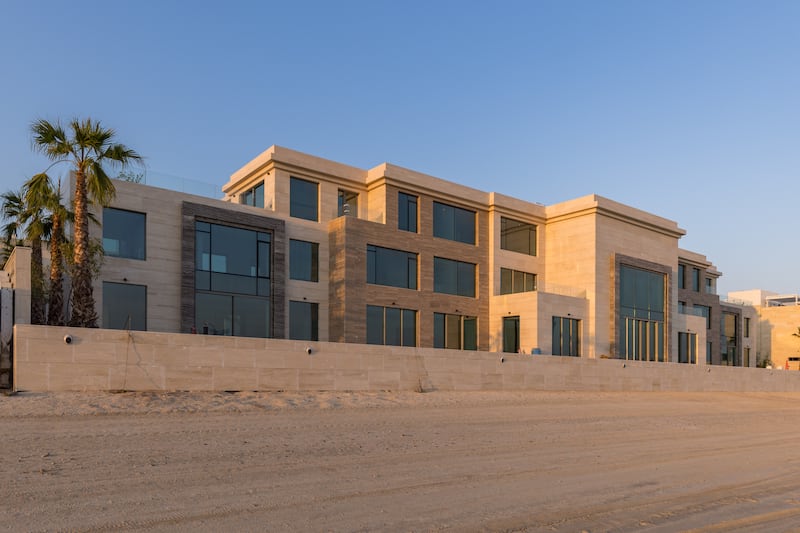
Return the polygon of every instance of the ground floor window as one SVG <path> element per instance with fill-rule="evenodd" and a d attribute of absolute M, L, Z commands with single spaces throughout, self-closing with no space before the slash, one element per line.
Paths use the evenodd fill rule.
<path fill-rule="evenodd" d="M 707 341 L 706 348 L 706 363 L 710 365 L 711 363 L 712 365 L 712 358 L 713 342 L 711 341 Z"/>
<path fill-rule="evenodd" d="M 318 341 L 318 304 L 316 303 L 297 301 L 290 301 L 289 320 L 289 338 L 295 340 L 303 340 Z"/>
<path fill-rule="evenodd" d="M 552 355 L 575 356 L 580 356 L 580 320 L 554 316 L 552 319 L 552 334 L 553 344 Z"/>
<path fill-rule="evenodd" d="M 694 333 L 678 332 L 678 362 L 680 363 L 697 364 L 697 335 Z"/>
<path fill-rule="evenodd" d="M 434 348 L 477 350 L 477 318 L 452 314 L 434 313 Z"/>
<path fill-rule="evenodd" d="M 146 330 L 147 287 L 143 285 L 128 284 L 124 283 L 103 282 L 103 327 L 107 329 Z"/>
<path fill-rule="evenodd" d="M 520 349 L 520 319 L 517 315 L 513 317 L 503 317 L 503 352 L 512 353 L 519 353 Z"/>
<path fill-rule="evenodd" d="M 417 314 L 415 310 L 367 305 L 367 344 L 373 344 L 403 346 L 416 346 L 417 328 Z"/>
<path fill-rule="evenodd" d="M 195 299 L 195 322 L 198 333 L 214 335 L 228 335 L 248 337 L 271 337 L 270 320 L 270 298 L 214 293 L 196 292 Z"/>
<path fill-rule="evenodd" d="M 652 361 L 661 362 L 665 361 L 664 322 L 629 318 L 623 318 L 621 326 L 620 336 L 621 342 L 621 358 L 629 360 Z"/>

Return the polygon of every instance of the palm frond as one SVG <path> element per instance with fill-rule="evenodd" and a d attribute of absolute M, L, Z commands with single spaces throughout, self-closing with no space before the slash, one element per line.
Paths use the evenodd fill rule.
<path fill-rule="evenodd" d="M 93 160 L 90 175 L 91 179 L 87 179 L 87 191 L 89 196 L 92 200 L 100 205 L 104 206 L 108 205 L 115 196 L 116 190 L 113 182 L 107 174 L 99 162 Z"/>

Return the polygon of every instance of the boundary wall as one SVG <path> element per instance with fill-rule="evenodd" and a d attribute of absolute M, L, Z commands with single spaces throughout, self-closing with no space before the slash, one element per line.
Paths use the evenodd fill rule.
<path fill-rule="evenodd" d="M 800 392 L 800 372 L 779 370 L 581 358 L 379 346 L 355 344 L 243 338 L 183 334 L 23 325 L 14 326 L 14 389 L 22 391 L 159 391 L 163 390 L 214 391 L 258 390 L 263 391 L 345 391 L 412 390 L 422 391 L 483 390 L 739 392 Z"/>

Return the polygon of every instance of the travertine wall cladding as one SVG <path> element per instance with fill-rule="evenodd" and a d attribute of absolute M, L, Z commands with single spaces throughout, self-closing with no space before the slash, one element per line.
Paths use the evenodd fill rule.
<path fill-rule="evenodd" d="M 800 372 L 790 371 L 662 363 L 627 362 L 616 360 L 524 355 L 363 345 L 162 333 L 17 325 L 14 336 L 14 385 L 16 390 L 39 391 L 143 390 L 193 390 L 197 391 L 258 390 L 316 391 L 321 390 L 526 390 L 800 392 Z M 70 344 L 64 342 L 65 334 L 73 336 Z"/>

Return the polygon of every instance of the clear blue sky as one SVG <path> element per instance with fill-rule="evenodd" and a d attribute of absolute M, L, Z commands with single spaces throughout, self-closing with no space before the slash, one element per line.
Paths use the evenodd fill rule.
<path fill-rule="evenodd" d="M 38 117 L 52 120 L 91 116 L 116 129 L 119 139 L 145 156 L 148 170 L 222 185 L 233 171 L 274 143 L 365 168 L 386 161 L 478 188 L 551 204 L 593 192 L 673 220 L 688 232 L 680 246 L 705 254 L 724 273 L 719 292 L 757 287 L 780 292 L 800 292 L 797 200 L 800 187 L 800 1 L 514 1 L 504 2 L 428 1 L 212 2 L 37 2 L 6 0 L 0 10 L 0 188 L 16 188 L 45 163 L 30 151 L 29 124 Z"/>

